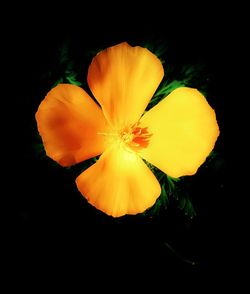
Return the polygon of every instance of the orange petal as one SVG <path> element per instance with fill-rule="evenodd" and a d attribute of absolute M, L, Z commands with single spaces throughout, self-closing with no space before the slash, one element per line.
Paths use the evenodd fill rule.
<path fill-rule="evenodd" d="M 116 217 L 122 216 L 126 214 L 135 214 L 143 212 L 154 204 L 161 192 L 160 185 L 153 174 L 138 155 L 133 152 L 127 151 L 121 147 L 117 146 L 108 149 L 103 153 L 98 161 L 79 176 L 76 180 L 77 186 L 79 190 L 93 206 L 109 215 Z"/>
<path fill-rule="evenodd" d="M 200 92 L 195 89 L 182 87 L 175 90 L 144 115 L 141 120 L 141 127 L 148 127 L 148 131 L 152 134 L 147 148 L 141 149 L 140 153 L 142 157 L 172 177 L 177 177 L 195 174 L 200 165 L 204 162 L 206 158 L 213 149 L 219 133 L 219 128 L 217 124 L 214 110 L 209 105 L 205 98 Z"/>
<path fill-rule="evenodd" d="M 140 118 L 162 79 L 164 74 L 163 68 L 161 62 L 155 55 L 145 48 L 139 47 L 132 47 L 124 42 L 100 52 L 92 61 L 88 73 L 88 83 L 92 92 L 102 107 L 105 116 L 112 126 L 119 127 L 126 126 L 136 123 Z"/>
<path fill-rule="evenodd" d="M 41 103 L 36 114 L 36 118 L 39 132 L 42 138 L 47 155 L 63 166 L 69 166 L 100 154 L 103 152 L 105 143 L 105 137 L 97 133 L 105 131 L 105 119 L 101 110 L 98 106 L 88 95 L 84 90 L 77 86 L 68 84 L 59 84 L 49 92 L 45 98 Z"/>

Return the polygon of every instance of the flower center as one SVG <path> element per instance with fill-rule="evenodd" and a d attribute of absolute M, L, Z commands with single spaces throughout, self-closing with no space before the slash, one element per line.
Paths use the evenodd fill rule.
<path fill-rule="evenodd" d="M 137 123 L 136 125 L 128 128 L 125 128 L 120 134 L 122 141 L 129 147 L 135 151 L 139 151 L 140 149 L 145 148 L 149 145 L 151 135 L 148 131 L 148 129 L 147 127 L 143 128 L 139 127 Z"/>
<path fill-rule="evenodd" d="M 137 152 L 138 151 L 143 148 L 145 148 L 149 145 L 152 134 L 149 133 L 147 127 L 142 128 L 141 126 L 140 128 L 138 122 L 137 124 L 127 127 L 123 128 L 122 130 L 118 130 L 112 131 L 105 133 L 98 133 L 106 136 L 110 143 L 113 143 L 121 145 L 124 147 Z"/>

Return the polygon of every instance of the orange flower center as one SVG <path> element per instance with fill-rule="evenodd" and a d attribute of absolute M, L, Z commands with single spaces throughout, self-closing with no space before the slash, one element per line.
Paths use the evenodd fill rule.
<path fill-rule="evenodd" d="M 135 125 L 135 126 L 127 128 L 126 128 L 120 132 L 120 137 L 123 142 L 134 151 L 138 151 L 142 148 L 146 148 L 149 145 L 150 137 L 153 135 L 149 133 L 147 128 L 142 128 L 137 125 Z"/>
<path fill-rule="evenodd" d="M 123 130 L 116 131 L 118 130 L 108 132 L 106 133 L 99 133 L 99 134 L 107 136 L 108 142 L 111 143 L 115 143 L 121 145 L 126 148 L 128 147 L 130 149 L 137 152 L 138 151 L 143 148 L 146 148 L 149 144 L 151 135 L 148 131 L 147 127 L 142 128 L 138 126 L 138 123 L 134 125 L 121 129 Z"/>

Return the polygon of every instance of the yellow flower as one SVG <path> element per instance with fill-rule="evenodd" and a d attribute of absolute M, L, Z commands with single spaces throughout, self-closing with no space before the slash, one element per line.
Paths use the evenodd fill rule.
<path fill-rule="evenodd" d="M 80 175 L 76 180 L 77 187 L 82 194 L 93 206 L 109 215 L 117 217 L 127 214 L 135 214 L 143 212 L 154 204 L 161 192 L 160 184 L 141 158 L 145 159 L 171 177 L 177 177 L 194 174 L 212 150 L 219 134 L 215 113 L 201 93 L 195 89 L 184 87 L 176 89 L 151 109 L 144 114 L 145 109 L 160 83 L 164 75 L 162 64 L 156 56 L 147 49 L 138 46 L 132 47 L 126 43 L 122 43 L 102 51 L 94 57 L 89 67 L 87 80 L 89 87 L 100 106 L 80 87 L 68 84 L 59 84 L 49 92 L 40 105 L 36 114 L 38 129 L 48 156 L 63 166 L 70 166 L 101 154 L 99 160 Z"/>

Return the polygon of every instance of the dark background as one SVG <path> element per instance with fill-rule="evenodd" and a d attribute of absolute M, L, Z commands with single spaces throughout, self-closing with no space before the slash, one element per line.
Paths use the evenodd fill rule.
<path fill-rule="evenodd" d="M 60 281 L 72 275 L 81 284 L 93 279 L 97 281 L 107 274 L 106 287 L 112 287 L 112 280 L 118 280 L 124 287 L 135 281 L 139 284 L 153 283 L 164 287 L 174 281 L 181 284 L 183 277 L 188 277 L 187 289 L 197 286 L 199 281 L 204 280 L 208 283 L 221 280 L 221 274 L 227 268 L 228 256 L 228 225 L 230 221 L 227 204 L 229 200 L 226 191 L 226 144 L 227 126 L 226 122 L 227 102 L 230 95 L 227 91 L 228 64 L 227 59 L 228 37 L 228 28 L 225 23 L 218 21 L 215 14 L 206 18 L 203 14 L 185 15 L 177 15 L 167 20 L 159 11 L 146 14 L 139 13 L 139 19 L 130 13 L 124 16 L 117 14 L 109 14 L 100 18 L 96 15 L 92 18 L 87 18 L 87 14 L 94 11 L 88 10 L 81 15 L 69 20 L 65 15 L 58 19 L 53 19 L 53 12 L 23 21 L 9 37 L 10 51 L 14 63 L 12 71 L 13 75 L 14 109 L 15 123 L 13 127 L 14 140 L 13 163 L 15 173 L 10 173 L 9 193 L 13 202 L 10 220 L 15 220 L 12 235 L 15 239 L 11 246 L 11 272 L 26 277 L 21 282 L 37 281 L 35 285 L 42 285 L 58 276 Z M 165 61 L 174 67 L 176 77 L 183 64 L 204 64 L 208 88 L 210 103 L 216 111 L 221 133 L 215 148 L 217 155 L 215 159 L 201 167 L 196 175 L 185 180 L 185 188 L 189 194 L 197 214 L 193 219 L 189 218 L 172 202 L 167 210 L 154 217 L 136 216 L 128 216 L 118 219 L 111 218 L 91 207 L 77 191 L 74 181 L 78 174 L 67 169 L 59 167 L 39 152 L 39 141 L 34 116 L 39 104 L 64 69 L 64 65 L 59 65 L 60 49 L 65 43 L 69 44 L 70 54 L 82 82 L 86 84 L 86 72 L 91 59 L 91 50 L 110 46 L 125 40 L 135 46 L 151 40 L 157 44 L 165 43 L 167 50 L 164 55 Z"/>

